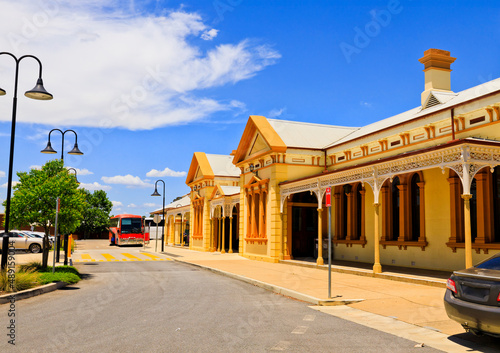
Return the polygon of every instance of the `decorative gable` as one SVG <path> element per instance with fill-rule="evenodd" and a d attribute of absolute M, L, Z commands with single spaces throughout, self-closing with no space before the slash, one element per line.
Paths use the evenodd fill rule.
<path fill-rule="evenodd" d="M 260 134 L 256 134 L 251 147 L 249 151 L 248 156 L 250 156 L 266 150 L 267 150 L 271 149 L 269 147 L 263 138 Z"/>
<path fill-rule="evenodd" d="M 268 151 L 279 152 L 281 153 L 286 152 L 287 147 L 279 135 L 270 124 L 266 118 L 262 116 L 250 116 L 237 149 L 234 155 L 233 163 L 236 165 L 246 160 L 249 156 L 254 157 L 265 154 Z"/>

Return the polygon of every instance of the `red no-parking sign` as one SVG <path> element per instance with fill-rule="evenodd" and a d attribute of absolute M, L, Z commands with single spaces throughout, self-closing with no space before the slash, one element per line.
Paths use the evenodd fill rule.
<path fill-rule="evenodd" d="M 327 187 L 326 190 L 326 207 L 331 207 L 331 187 Z"/>

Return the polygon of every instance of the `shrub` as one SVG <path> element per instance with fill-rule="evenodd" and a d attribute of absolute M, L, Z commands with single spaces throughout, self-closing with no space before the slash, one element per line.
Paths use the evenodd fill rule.
<path fill-rule="evenodd" d="M 40 285 L 40 273 L 32 271 L 22 272 L 16 272 L 15 275 L 14 288 L 11 288 L 10 285 L 7 271 L 3 270 L 0 274 L 0 291 L 11 292 L 15 292 L 24 290 L 35 287 Z"/>
<path fill-rule="evenodd" d="M 59 281 L 65 282 L 69 284 L 73 284 L 79 282 L 80 278 L 79 276 L 73 273 L 57 272 L 54 273 L 50 272 L 42 272 L 44 273 L 40 273 L 40 278 L 41 284 L 46 284 L 54 282 Z"/>

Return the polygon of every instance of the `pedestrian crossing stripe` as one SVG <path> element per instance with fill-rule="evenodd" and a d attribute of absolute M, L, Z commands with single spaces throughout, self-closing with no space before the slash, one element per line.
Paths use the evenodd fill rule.
<path fill-rule="evenodd" d="M 73 262 L 115 262 L 128 261 L 132 262 L 137 261 L 172 261 L 168 258 L 163 258 L 152 254 L 142 253 L 139 254 L 149 257 L 147 258 L 143 258 L 127 253 L 120 253 L 120 255 L 127 257 L 121 259 L 107 253 L 101 253 L 95 255 L 104 257 L 104 259 L 95 259 L 89 254 L 81 254 L 81 259 L 73 259 Z M 76 253 L 73 257 L 79 257 Z"/>

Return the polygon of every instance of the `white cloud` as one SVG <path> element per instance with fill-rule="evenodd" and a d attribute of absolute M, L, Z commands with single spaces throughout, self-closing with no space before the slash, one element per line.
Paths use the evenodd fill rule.
<path fill-rule="evenodd" d="M 42 166 L 38 165 L 32 165 L 29 167 L 31 171 L 31 169 L 41 170 L 42 168 Z"/>
<path fill-rule="evenodd" d="M 160 205 L 153 203 L 144 203 L 144 207 L 151 208 L 155 208 L 162 207 L 162 205 Z"/>
<path fill-rule="evenodd" d="M 286 107 L 284 107 L 280 109 L 275 109 L 271 110 L 268 114 L 268 118 L 273 118 L 281 116 L 286 110 Z"/>
<path fill-rule="evenodd" d="M 199 14 L 165 9 L 165 15 L 146 14 L 142 9 L 137 14 L 134 8 L 113 0 L 76 2 L 64 0 L 41 2 L 26 0 L 11 1 L 0 0 L 2 31 L 0 48 L 16 54 L 35 53 L 43 64 L 43 76 L 45 88 L 54 95 L 54 100 L 46 102 L 23 100 L 23 114 L 19 114 L 18 121 L 51 125 L 103 127 L 119 127 L 134 130 L 151 129 L 168 125 L 185 123 L 209 117 L 213 113 L 236 109 L 229 103 L 230 97 L 224 97 L 220 100 L 204 97 L 200 90 L 234 83 L 250 78 L 279 59 L 281 55 L 268 45 L 261 45 L 243 38 L 239 43 L 227 43 L 202 49 L 196 45 L 196 38 L 202 35 L 214 38 L 217 30 L 209 29 Z M 19 84 L 20 90 L 29 90 L 35 85 L 38 65 L 32 60 L 26 58 Z M 3 76 L 12 72 L 14 66 L 7 60 L 0 60 L 0 72 Z M 10 105 L 1 105 L 0 120 L 9 121 Z M 43 122 L 38 118 L 42 112 L 44 117 Z"/>
<path fill-rule="evenodd" d="M 213 40 L 217 35 L 219 31 L 215 29 L 209 29 L 211 30 L 206 30 L 202 33 L 201 38 L 204 40 Z"/>
<path fill-rule="evenodd" d="M 146 174 L 147 177 L 163 177 L 167 176 L 172 177 L 182 177 L 187 175 L 187 173 L 183 171 L 184 172 L 177 172 L 172 170 L 167 167 L 162 171 L 159 171 L 155 169 L 153 169 Z"/>
<path fill-rule="evenodd" d="M 85 189 L 91 191 L 99 190 L 108 191 L 112 189 L 112 187 L 108 185 L 102 185 L 97 182 L 93 182 L 95 183 L 80 183 L 79 187 L 83 189 Z"/>
<path fill-rule="evenodd" d="M 13 187 L 18 184 L 19 184 L 19 181 L 12 181 L 12 187 Z M 9 183 L 5 183 L 1 185 L 0 186 L 2 188 L 7 188 L 8 184 Z"/>
<path fill-rule="evenodd" d="M 124 176 L 117 175 L 119 176 L 108 177 L 104 176 L 101 178 L 105 183 L 110 184 L 115 184 L 124 185 L 128 188 L 142 188 L 151 187 L 151 189 L 154 185 L 142 180 L 137 176 L 133 176 L 129 174 Z"/>
<path fill-rule="evenodd" d="M 123 205 L 123 203 L 119 201 L 111 201 L 114 208 L 115 207 L 122 207 Z"/>
<path fill-rule="evenodd" d="M 2 171 L 0 171 L 0 178 L 2 178 L 6 176 L 6 173 Z"/>
<path fill-rule="evenodd" d="M 372 104 L 368 102 L 362 101 L 361 100 L 360 105 L 365 107 L 370 108 L 372 107 Z"/>
<path fill-rule="evenodd" d="M 137 208 L 140 206 L 135 205 L 137 204 L 132 203 L 126 206 L 129 208 Z"/>

